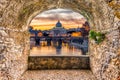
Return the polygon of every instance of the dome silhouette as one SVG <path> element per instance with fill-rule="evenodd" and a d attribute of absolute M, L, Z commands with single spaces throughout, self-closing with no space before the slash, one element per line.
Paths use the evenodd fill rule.
<path fill-rule="evenodd" d="M 58 19 L 58 22 L 56 23 L 56 27 L 62 27 L 62 25 Z"/>

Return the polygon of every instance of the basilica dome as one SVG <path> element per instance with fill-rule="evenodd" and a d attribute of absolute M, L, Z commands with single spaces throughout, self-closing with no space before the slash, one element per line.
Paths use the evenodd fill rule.
<path fill-rule="evenodd" d="M 56 27 L 62 27 L 62 25 L 59 20 L 56 24 Z"/>

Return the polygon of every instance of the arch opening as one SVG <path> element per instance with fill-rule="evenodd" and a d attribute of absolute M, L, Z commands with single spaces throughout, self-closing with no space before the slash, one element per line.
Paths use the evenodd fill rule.
<path fill-rule="evenodd" d="M 76 51 L 71 51 L 73 52 L 71 55 L 70 53 L 72 52 L 65 52 L 66 48 L 70 47 L 69 48 L 72 47 L 72 50 L 77 47 L 82 51 L 81 54 L 84 55 L 88 54 L 88 36 L 90 29 L 89 23 L 87 21 L 82 15 L 78 13 L 68 9 L 64 9 L 58 8 L 59 9 L 54 9 L 46 11 L 43 12 L 39 14 L 35 17 L 33 19 L 30 24 L 29 30 L 30 34 L 30 40 L 34 39 L 34 43 L 32 43 L 31 41 L 30 46 L 32 50 L 30 55 L 33 55 L 34 53 L 34 46 L 37 46 L 38 49 L 38 45 L 41 48 L 47 46 L 49 47 L 44 48 L 45 50 L 48 49 L 54 49 L 50 47 L 50 46 L 54 47 L 53 46 L 60 49 L 63 47 L 63 53 L 67 53 L 68 55 L 66 56 L 72 55 L 77 55 L 75 54 L 74 53 Z M 53 52 L 56 50 L 54 50 L 50 53 L 56 53 L 57 56 L 57 52 Z M 40 51 L 41 53 L 45 54 L 45 52 L 42 52 L 40 50 L 39 54 L 40 56 Z M 43 56 L 46 56 L 50 54 L 48 50 L 48 54 L 44 55 Z M 40 42 L 37 42 L 37 37 L 39 38 L 38 41 Z M 66 47 L 62 46 L 65 45 L 68 47 Z M 63 55 L 64 57 L 64 54 L 60 55 L 62 56 Z M 78 57 L 80 55 L 78 54 L 77 54 Z M 53 56 L 51 55 L 55 56 L 53 54 L 50 55 Z M 72 45 L 74 45 L 75 46 L 70 46 Z M 41 55 L 42 56 L 42 54 Z"/>
<path fill-rule="evenodd" d="M 67 57 L 71 57 L 67 59 L 72 59 L 73 57 L 75 61 L 76 61 L 77 58 L 74 58 L 74 57 L 79 57 L 79 62 L 80 60 L 85 58 L 85 62 L 84 60 L 82 64 L 85 64 L 87 67 L 88 68 L 87 64 L 89 64 L 89 60 L 88 62 L 89 56 L 88 50 L 89 48 L 89 42 L 88 37 L 90 29 L 90 26 L 86 18 L 77 12 L 74 11 L 69 9 L 63 9 L 59 8 L 57 9 L 53 9 L 40 13 L 35 17 L 33 19 L 29 25 L 30 39 L 30 52 L 29 59 L 36 57 L 39 57 L 41 60 L 41 64 L 43 60 L 44 62 L 44 58 L 42 59 L 41 57 L 51 57 L 52 59 L 58 57 L 58 56 L 66 58 Z M 30 64 L 29 69 L 31 69 L 32 64 L 31 66 Z M 80 56 L 83 56 L 84 54 L 84 57 L 83 58 Z M 76 67 L 79 68 L 80 68 L 80 66 Z M 76 65 L 78 65 L 77 62 Z M 87 59 L 86 57 L 87 55 Z M 28 63 L 29 65 L 29 62 Z"/>

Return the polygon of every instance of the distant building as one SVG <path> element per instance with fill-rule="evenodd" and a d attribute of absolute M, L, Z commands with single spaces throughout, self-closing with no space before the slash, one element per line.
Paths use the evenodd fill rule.
<path fill-rule="evenodd" d="M 33 30 L 33 27 L 31 25 L 29 28 L 30 36 L 38 36 L 38 33 L 42 32 L 39 30 Z"/>
<path fill-rule="evenodd" d="M 61 22 L 59 21 L 58 21 L 53 29 L 50 30 L 50 35 L 51 35 L 55 37 L 63 36 L 66 35 L 67 32 L 65 28 L 64 30 L 64 27 L 63 27 Z"/>
<path fill-rule="evenodd" d="M 43 33 L 42 32 L 38 32 L 37 36 L 40 37 L 44 36 L 43 35 Z"/>
<path fill-rule="evenodd" d="M 73 37 L 82 37 L 82 32 L 74 32 L 70 35 Z"/>

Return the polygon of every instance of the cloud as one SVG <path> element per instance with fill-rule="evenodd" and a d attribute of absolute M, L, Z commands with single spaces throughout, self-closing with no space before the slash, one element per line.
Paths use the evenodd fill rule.
<path fill-rule="evenodd" d="M 73 13 L 73 11 L 68 9 L 62 9 L 58 8 L 60 9 L 54 9 L 42 12 L 40 15 L 43 14 L 49 15 L 50 14 L 63 13 Z M 38 16 L 39 16 L 39 15 L 38 14 Z"/>
<path fill-rule="evenodd" d="M 85 18 L 80 14 L 78 13 L 68 9 L 54 9 L 50 10 L 43 12 L 35 17 L 35 18 L 40 17 L 38 18 L 45 17 L 52 19 L 64 19 L 62 18 L 67 19 L 78 19 Z"/>
<path fill-rule="evenodd" d="M 45 25 L 45 27 L 47 23 L 49 25 L 53 24 L 51 25 L 56 24 L 57 21 L 60 20 L 64 26 L 65 27 L 67 27 L 71 25 L 71 26 L 75 26 L 74 25 L 78 27 L 78 25 L 79 25 L 83 24 L 86 20 L 82 15 L 69 9 L 54 9 L 46 11 L 45 11 L 39 14 L 32 20 L 30 25 L 43 25 L 41 26 Z"/>

